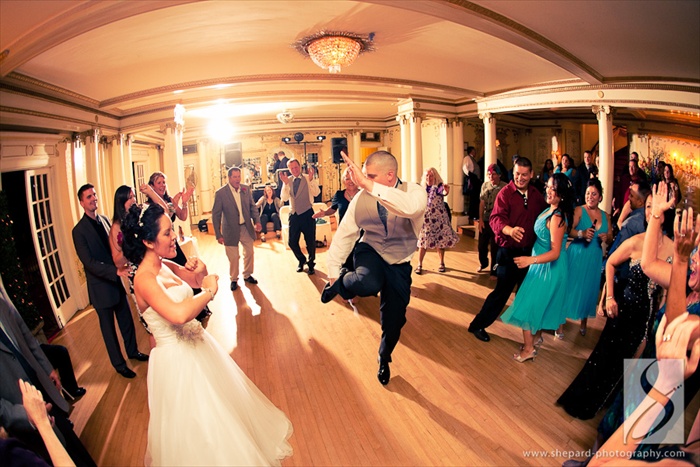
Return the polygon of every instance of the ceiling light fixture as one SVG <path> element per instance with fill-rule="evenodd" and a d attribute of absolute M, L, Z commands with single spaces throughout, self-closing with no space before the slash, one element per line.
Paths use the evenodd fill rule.
<path fill-rule="evenodd" d="M 293 113 L 287 110 L 284 110 L 284 111 L 277 114 L 276 118 L 283 124 L 287 124 L 292 122 L 295 116 Z"/>
<path fill-rule="evenodd" d="M 374 37 L 374 33 L 370 33 L 368 37 L 364 37 L 354 33 L 344 32 L 333 32 L 321 31 L 317 33 L 303 38 L 294 44 L 295 47 L 302 55 L 310 57 L 315 64 L 324 69 L 328 69 L 330 73 L 339 73 L 342 67 L 350 66 L 360 54 L 374 50 L 372 44 Z"/>

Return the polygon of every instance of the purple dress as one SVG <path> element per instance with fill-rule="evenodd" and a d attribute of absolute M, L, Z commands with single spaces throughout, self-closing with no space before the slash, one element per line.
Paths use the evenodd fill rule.
<path fill-rule="evenodd" d="M 444 188 L 442 184 L 425 187 L 428 197 L 423 226 L 419 235 L 417 244 L 419 248 L 430 249 L 439 249 L 452 248 L 459 240 L 458 234 L 452 229 L 444 201 Z"/>

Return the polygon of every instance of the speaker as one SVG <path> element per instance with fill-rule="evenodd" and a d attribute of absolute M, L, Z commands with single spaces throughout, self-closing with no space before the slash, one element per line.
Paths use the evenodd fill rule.
<path fill-rule="evenodd" d="M 341 151 L 347 155 L 347 138 L 331 138 L 332 149 L 333 163 L 336 164 L 341 164 L 344 162 L 341 155 Z"/>
<path fill-rule="evenodd" d="M 236 143 L 230 143 L 224 145 L 224 158 L 226 168 L 237 167 L 242 167 L 242 143 L 238 142 Z"/>

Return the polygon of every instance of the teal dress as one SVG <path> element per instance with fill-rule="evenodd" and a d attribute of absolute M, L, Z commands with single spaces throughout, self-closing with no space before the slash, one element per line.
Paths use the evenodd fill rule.
<path fill-rule="evenodd" d="M 531 265 L 512 305 L 506 310 L 501 319 L 505 323 L 513 325 L 534 333 L 542 329 L 554 330 L 567 320 L 563 307 L 565 295 L 570 287 L 566 287 L 568 276 L 568 259 L 565 251 L 566 235 L 563 235 L 561 253 L 557 260 L 546 263 L 539 263 Z M 536 220 L 534 228 L 537 238 L 536 242 L 533 248 L 533 255 L 540 255 L 551 250 L 551 237 L 547 222 L 554 213 L 548 213 L 549 207 Z"/>
<path fill-rule="evenodd" d="M 603 253 L 600 240 L 597 236 L 590 242 L 583 239 L 575 239 L 569 246 L 566 251 L 569 269 L 569 277 L 577 277 L 577 284 L 569 290 L 565 297 L 564 306 L 567 317 L 574 320 L 580 320 L 595 316 L 600 286 L 600 275 Z M 584 231 L 592 227 L 592 222 L 585 207 L 581 207 L 582 214 L 579 223 L 575 228 Z M 601 225 L 597 226 L 597 232 L 608 232 L 607 216 L 601 210 L 602 218 Z"/>

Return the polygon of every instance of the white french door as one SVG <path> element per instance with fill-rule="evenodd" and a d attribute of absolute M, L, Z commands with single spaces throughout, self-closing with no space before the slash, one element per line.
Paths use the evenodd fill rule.
<path fill-rule="evenodd" d="M 77 309 L 75 302 L 71 296 L 67 285 L 65 273 L 58 246 L 54 224 L 59 218 L 52 209 L 52 188 L 50 182 L 50 169 L 26 170 L 27 202 L 31 229 L 41 275 L 57 320 L 59 327 L 63 328 L 65 324 L 73 315 Z"/>

